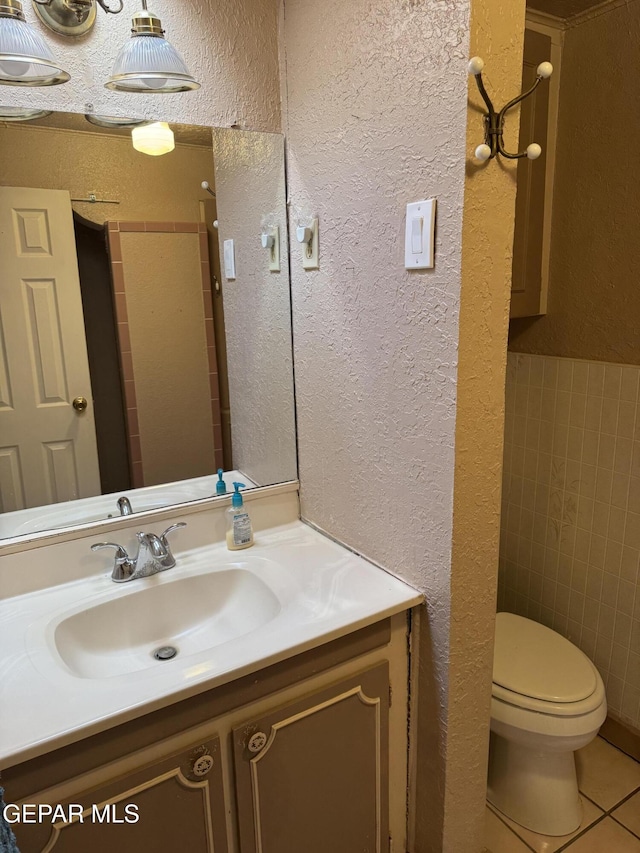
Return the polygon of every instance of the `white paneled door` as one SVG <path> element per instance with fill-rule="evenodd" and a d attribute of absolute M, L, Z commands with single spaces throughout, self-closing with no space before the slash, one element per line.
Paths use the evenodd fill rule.
<path fill-rule="evenodd" d="M 93 409 L 70 195 L 67 191 L 0 187 L 0 508 L 3 512 L 101 494 Z"/>

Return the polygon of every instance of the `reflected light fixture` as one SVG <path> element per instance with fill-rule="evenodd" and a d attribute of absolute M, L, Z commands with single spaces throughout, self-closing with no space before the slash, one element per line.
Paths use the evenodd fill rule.
<path fill-rule="evenodd" d="M 142 153 L 154 156 L 159 156 L 173 151 L 175 147 L 174 135 L 168 123 L 164 122 L 154 122 L 132 129 L 132 141 L 134 149 Z"/>
<path fill-rule="evenodd" d="M 33 120 L 46 117 L 51 114 L 51 111 L 18 107 L 6 106 L 0 106 L 0 122 L 13 122 Z"/>
<path fill-rule="evenodd" d="M 0 84 L 18 86 L 35 87 L 56 85 L 67 82 L 71 76 L 60 67 L 43 37 L 26 22 L 20 0 L 0 0 Z"/>
<path fill-rule="evenodd" d="M 109 89 L 126 92 L 147 93 L 173 93 L 194 90 L 200 88 L 200 84 L 191 76 L 182 58 L 175 48 L 165 38 L 160 19 L 147 9 L 147 0 L 142 0 L 143 8 L 133 19 L 132 38 L 121 49 L 116 59 L 112 75 L 105 85 Z"/>

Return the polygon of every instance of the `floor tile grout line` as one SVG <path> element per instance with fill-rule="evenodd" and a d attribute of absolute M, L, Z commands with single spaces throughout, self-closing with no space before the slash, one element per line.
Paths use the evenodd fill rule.
<path fill-rule="evenodd" d="M 632 756 L 627 753 L 623 750 L 618 747 L 614 744 L 607 740 L 601 735 L 598 735 L 603 741 L 613 748 L 622 755 L 629 759 L 634 763 L 639 764 L 640 762 Z"/>
<path fill-rule="evenodd" d="M 577 834 L 573 837 L 565 844 L 559 848 L 555 853 L 561 853 L 566 850 L 576 841 L 584 836 L 598 824 L 604 820 L 608 815 L 604 813 L 598 817 L 587 827 L 582 831 Z"/>
<path fill-rule="evenodd" d="M 640 786 L 638 786 L 629 793 L 625 795 L 611 807 L 607 808 L 582 791 L 583 790 L 579 790 L 580 796 L 583 797 L 590 802 L 607 815 L 609 814 L 634 796 L 640 792 Z"/>
<path fill-rule="evenodd" d="M 536 853 L 535 849 L 528 844 L 517 832 L 502 819 L 501 813 L 491 808 L 491 810 L 496 817 L 502 822 L 504 826 L 522 842 L 532 853 Z"/>
<path fill-rule="evenodd" d="M 634 790 L 624 797 L 611 808 L 608 813 L 611 813 L 632 798 L 637 794 L 640 793 L 640 786 Z"/>
<path fill-rule="evenodd" d="M 608 816 L 613 820 L 620 826 L 623 828 L 636 839 L 640 840 L 640 836 L 633 830 L 628 827 L 612 814 Z"/>
<path fill-rule="evenodd" d="M 579 790 L 580 796 L 587 800 L 597 807 L 601 812 L 607 813 L 607 810 L 605 808 L 583 792 L 583 791 Z"/>

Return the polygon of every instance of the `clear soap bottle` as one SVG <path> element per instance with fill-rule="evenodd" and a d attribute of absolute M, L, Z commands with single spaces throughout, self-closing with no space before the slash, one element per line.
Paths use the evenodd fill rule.
<path fill-rule="evenodd" d="M 232 504 L 230 508 L 226 510 L 226 525 L 227 529 L 226 536 L 227 546 L 229 550 L 239 550 L 251 547 L 254 543 L 253 533 L 251 520 L 248 512 L 243 503 L 243 499 L 239 489 L 245 486 L 243 483 L 233 482 L 234 492 L 232 498 Z"/>

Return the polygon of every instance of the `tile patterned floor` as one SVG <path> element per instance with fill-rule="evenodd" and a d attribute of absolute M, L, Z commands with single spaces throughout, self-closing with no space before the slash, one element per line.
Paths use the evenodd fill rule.
<path fill-rule="evenodd" d="M 577 754 L 577 767 L 579 787 L 583 804 L 584 816 L 582 824 L 573 834 L 557 838 L 539 835 L 521 827 L 491 807 L 487 805 L 484 842 L 488 853 L 557 853 L 565 850 L 569 853 L 640 853 L 640 764 L 599 737 Z"/>

